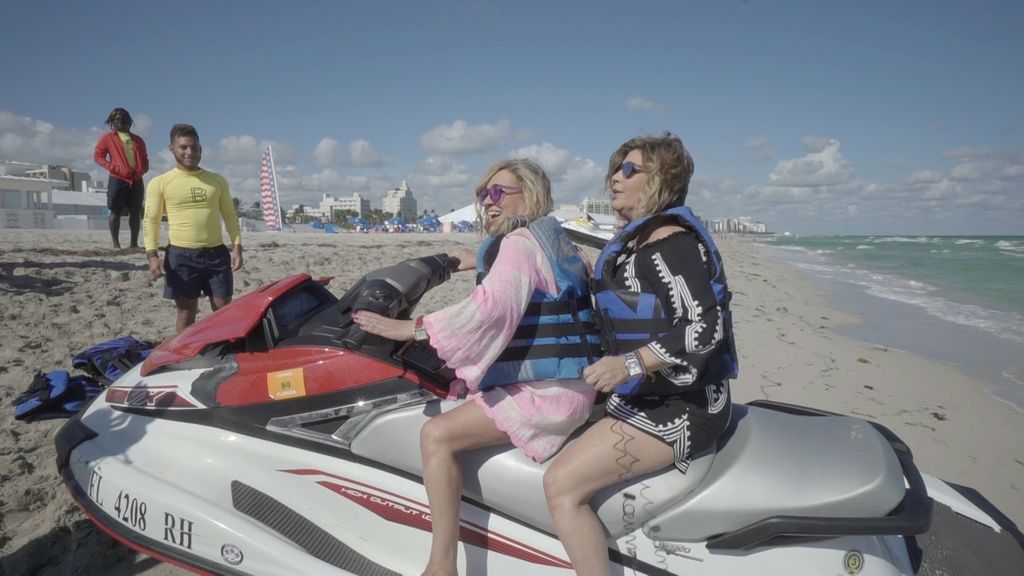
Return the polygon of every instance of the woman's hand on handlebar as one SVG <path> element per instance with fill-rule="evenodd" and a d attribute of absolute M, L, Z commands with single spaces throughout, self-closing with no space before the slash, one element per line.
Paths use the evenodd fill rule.
<path fill-rule="evenodd" d="M 476 252 L 473 250 L 465 248 L 460 248 L 448 252 L 448 256 L 459 260 L 459 265 L 457 269 L 459 271 L 471 270 L 476 268 L 476 264 L 475 260 L 476 256 Z"/>
<path fill-rule="evenodd" d="M 407 341 L 413 339 L 413 330 L 415 323 L 413 320 L 401 320 L 393 319 L 367 311 L 363 310 L 354 312 L 352 317 L 354 321 L 363 331 L 389 339 L 397 341 Z"/>

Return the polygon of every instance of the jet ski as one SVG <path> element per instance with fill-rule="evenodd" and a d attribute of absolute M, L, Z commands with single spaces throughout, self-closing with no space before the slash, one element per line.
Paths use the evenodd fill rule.
<path fill-rule="evenodd" d="M 329 279 L 300 274 L 266 285 L 240 298 L 160 345 L 67 422 L 56 435 L 58 469 L 72 496 L 91 521 L 114 538 L 139 551 L 202 574 L 333 574 L 380 575 L 419 574 L 429 554 L 431 517 L 422 481 L 418 437 L 423 423 L 460 402 L 447 399 L 455 375 L 427 344 L 399 343 L 362 332 L 350 317 L 360 309 L 407 320 L 424 294 L 448 279 L 454 266 L 445 254 L 409 260 L 368 273 L 338 298 L 328 289 Z M 606 530 L 612 574 L 671 575 L 785 574 L 802 575 L 1020 574 L 1024 561 L 1021 532 L 977 493 L 919 472 L 908 447 L 885 427 L 860 419 L 770 401 L 734 405 L 730 426 L 715 448 L 694 456 L 685 474 L 673 467 L 614 485 L 596 495 L 591 502 Z M 568 575 L 573 569 L 557 537 L 543 496 L 542 477 L 547 464 L 536 464 L 514 447 L 468 451 L 461 459 L 465 489 L 461 504 L 458 567 L 463 575 Z"/>
<path fill-rule="evenodd" d="M 572 241 L 579 244 L 593 248 L 600 249 L 612 238 L 617 230 L 613 222 L 600 222 L 589 214 L 585 213 L 573 218 L 562 218 L 561 227 L 565 230 Z"/>

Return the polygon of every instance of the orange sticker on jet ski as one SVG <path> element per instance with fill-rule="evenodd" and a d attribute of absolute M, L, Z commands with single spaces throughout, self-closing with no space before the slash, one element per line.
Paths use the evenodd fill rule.
<path fill-rule="evenodd" d="M 272 399 L 277 400 L 300 397 L 306 395 L 303 376 L 303 368 L 268 373 L 267 377 L 268 389 L 268 393 Z"/>

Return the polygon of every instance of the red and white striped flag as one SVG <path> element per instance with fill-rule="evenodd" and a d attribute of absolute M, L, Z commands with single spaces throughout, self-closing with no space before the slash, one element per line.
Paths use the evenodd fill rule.
<path fill-rule="evenodd" d="M 269 146 L 262 155 L 259 180 L 261 195 L 261 204 L 264 220 L 268 230 L 282 231 L 282 226 L 276 178 L 271 150 Z"/>

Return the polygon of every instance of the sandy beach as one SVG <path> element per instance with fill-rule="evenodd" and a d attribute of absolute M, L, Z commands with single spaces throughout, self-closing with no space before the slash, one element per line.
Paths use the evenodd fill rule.
<path fill-rule="evenodd" d="M 11 400 L 27 386 L 35 372 L 71 368 L 71 355 L 95 343 L 126 334 L 159 341 L 173 333 L 173 306 L 162 298 L 163 282 L 151 280 L 142 252 L 112 252 L 106 231 L 2 230 L 0 236 L 0 457 L 0 575 L 183 574 L 181 570 L 138 554 L 107 537 L 78 510 L 56 474 L 53 436 L 61 421 L 26 424 L 14 420 Z M 1020 526 L 1024 517 L 1024 414 L 986 394 L 983 384 L 950 365 L 897 350 L 838 336 L 833 329 L 855 319 L 838 311 L 794 268 L 765 258 L 762 248 L 747 240 L 727 238 L 719 242 L 734 293 L 733 308 L 742 375 L 732 386 L 737 401 L 768 398 L 866 418 L 887 425 L 909 445 L 921 470 L 946 480 L 976 488 Z M 338 295 L 368 270 L 409 258 L 476 244 L 476 235 L 410 234 L 253 234 L 246 236 L 246 267 L 236 275 L 236 297 L 272 280 L 300 272 L 334 277 L 330 288 Z M 468 294 L 474 279 L 464 273 L 433 292 L 422 302 L 420 311 L 436 310 Z"/>

